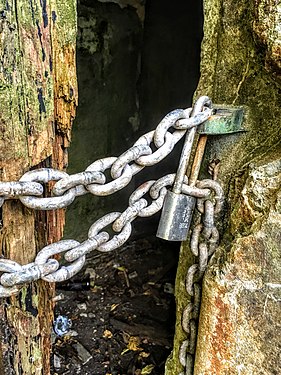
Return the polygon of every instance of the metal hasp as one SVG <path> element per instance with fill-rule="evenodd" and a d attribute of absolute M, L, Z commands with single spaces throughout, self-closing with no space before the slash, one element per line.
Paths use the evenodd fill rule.
<path fill-rule="evenodd" d="M 213 105 L 213 115 L 209 119 L 199 126 L 197 130 L 199 134 L 212 135 L 228 134 L 233 133 L 246 131 L 242 128 L 242 124 L 244 115 L 244 110 L 242 107 L 238 107 L 218 105 Z"/>
<path fill-rule="evenodd" d="M 224 106 L 214 105 L 214 112 L 209 119 L 199 126 L 198 128 L 194 127 L 187 133 L 181 156 L 177 173 L 172 191 L 168 191 L 166 195 L 157 232 L 157 237 L 171 241 L 182 241 L 186 240 L 192 219 L 194 209 L 196 202 L 196 198 L 192 196 L 182 194 L 182 187 L 196 132 L 200 134 L 198 149 L 195 155 L 193 165 L 189 179 L 189 184 L 194 186 L 197 180 L 200 168 L 201 162 L 203 158 L 207 135 L 218 135 L 227 134 L 245 131 L 242 127 L 244 112 L 243 108 L 239 107 Z M 193 115 L 195 115 L 201 106 L 210 104 L 206 100 L 202 102 L 194 109 Z"/>

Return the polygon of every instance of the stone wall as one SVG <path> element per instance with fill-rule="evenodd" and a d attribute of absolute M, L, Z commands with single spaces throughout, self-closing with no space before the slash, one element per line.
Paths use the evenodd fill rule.
<path fill-rule="evenodd" d="M 239 200 L 231 214 L 231 232 L 236 234 L 228 250 L 226 243 L 219 249 L 212 260 L 205 278 L 202 308 L 200 318 L 200 326 L 195 370 L 195 374 L 205 375 L 214 374 L 237 374 L 276 375 L 280 373 L 280 343 L 278 331 L 281 327 L 280 311 L 281 291 L 280 279 L 281 269 L 281 257 L 280 253 L 281 233 L 281 158 L 265 164 L 251 165 L 245 176 L 245 180 Z"/>
<path fill-rule="evenodd" d="M 207 164 L 214 158 L 220 160 L 219 180 L 223 186 L 226 196 L 224 210 L 218 220 L 220 224 L 221 244 L 217 252 L 212 259 L 203 283 L 203 293 L 196 353 L 194 375 L 233 375 L 280 374 L 278 332 L 280 328 L 280 280 L 280 220 L 280 178 L 281 170 L 280 157 L 281 153 L 280 136 L 280 95 L 281 91 L 280 74 L 280 55 L 276 52 L 280 47 L 280 7 L 273 1 L 264 1 L 206 0 L 204 4 L 204 35 L 201 58 L 201 76 L 196 95 L 208 94 L 215 103 L 232 104 L 245 107 L 246 113 L 244 124 L 247 132 L 236 135 L 209 138 L 201 176 L 206 176 Z M 187 266 L 191 264 L 188 242 L 182 245 L 176 285 L 177 317 L 175 342 L 173 354 L 167 364 L 166 374 L 176 374 L 182 370 L 178 357 L 179 346 L 186 337 L 181 328 L 181 312 L 188 300 L 184 285 Z"/>

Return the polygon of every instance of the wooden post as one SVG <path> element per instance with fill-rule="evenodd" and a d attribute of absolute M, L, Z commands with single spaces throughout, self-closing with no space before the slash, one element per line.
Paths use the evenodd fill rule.
<path fill-rule="evenodd" d="M 24 172 L 31 168 L 42 167 L 65 168 L 67 161 L 66 149 L 69 144 L 71 127 L 77 103 L 77 91 L 75 57 L 76 25 L 76 0 L 21 0 L 0 0 L 0 170 L 0 181 L 18 180 Z M 42 374 L 46 375 L 50 373 L 50 336 L 53 317 L 53 307 L 54 285 L 39 281 L 23 288 L 18 296 L 1 301 L 0 313 L 1 349 L 0 374 Z M 17 200 L 8 200 L 2 206 L 0 240 L 2 256 L 15 260 L 21 264 L 25 264 L 34 260 L 35 255 L 44 245 L 59 240 L 62 235 L 64 223 L 64 210 L 44 212 L 27 209 Z"/>

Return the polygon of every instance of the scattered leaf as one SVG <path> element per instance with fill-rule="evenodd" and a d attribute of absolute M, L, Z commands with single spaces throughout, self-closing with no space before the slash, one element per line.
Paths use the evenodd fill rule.
<path fill-rule="evenodd" d="M 129 339 L 129 341 L 127 345 L 127 348 L 130 350 L 135 351 L 139 351 L 143 349 L 140 347 L 139 346 L 141 342 L 140 338 L 137 336 L 131 336 Z"/>
<path fill-rule="evenodd" d="M 114 268 L 116 268 L 116 269 L 122 272 L 126 272 L 128 270 L 123 266 L 119 266 Z"/>
<path fill-rule="evenodd" d="M 103 334 L 103 337 L 106 338 L 112 338 L 113 335 L 111 331 L 107 330 L 105 330 Z"/>
<path fill-rule="evenodd" d="M 142 351 L 139 355 L 139 357 L 146 358 L 150 356 L 150 353 L 149 353 Z"/>
<path fill-rule="evenodd" d="M 126 352 L 131 351 L 142 351 L 143 349 L 139 346 L 141 343 L 141 341 L 139 337 L 137 336 L 130 336 L 128 339 L 127 344 L 127 348 L 122 351 L 121 355 L 124 355 Z"/>
<path fill-rule="evenodd" d="M 115 310 L 120 304 L 112 304 L 110 310 L 111 312 Z"/>
<path fill-rule="evenodd" d="M 149 375 L 152 371 L 154 369 L 154 365 L 151 364 L 146 366 L 142 369 L 141 374 L 142 375 Z"/>

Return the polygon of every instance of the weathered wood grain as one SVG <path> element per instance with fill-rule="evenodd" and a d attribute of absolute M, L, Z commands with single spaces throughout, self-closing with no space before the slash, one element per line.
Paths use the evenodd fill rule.
<path fill-rule="evenodd" d="M 77 92 L 75 58 L 76 22 L 76 4 L 74 0 L 61 1 L 32 0 L 28 1 L 0 0 L 0 167 L 0 179 L 6 181 L 17 179 L 29 168 L 47 166 L 62 169 L 67 165 L 66 148 L 69 144 L 71 127 L 77 103 Z M 1 318 L 2 366 L 0 372 L 10 374 L 50 374 L 50 335 L 53 316 L 53 305 L 54 287 L 45 282 L 39 282 L 23 288 L 19 296 L 13 297 L 1 306 Z M 24 264 L 33 260 L 37 251 L 47 243 L 56 241 L 62 236 L 64 221 L 64 211 L 48 212 L 34 212 L 25 208 L 17 201 L 9 201 L 4 204 L 2 211 L 2 226 L 0 236 L 1 254 Z"/>

